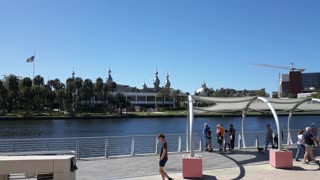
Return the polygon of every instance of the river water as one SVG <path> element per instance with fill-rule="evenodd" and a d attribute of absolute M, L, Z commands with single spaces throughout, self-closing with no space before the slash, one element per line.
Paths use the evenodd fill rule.
<path fill-rule="evenodd" d="M 112 119 L 96 119 L 54 120 L 0 120 L 0 139 L 25 138 L 52 138 L 75 137 L 86 137 L 109 136 L 143 135 L 152 135 L 160 133 L 171 134 L 178 134 L 186 132 L 186 118 L 180 117 L 175 118 L 134 118 Z M 201 132 L 204 123 L 208 123 L 213 129 L 217 123 L 222 123 L 227 128 L 232 122 L 235 128 L 240 132 L 241 124 L 241 116 L 237 117 L 203 117 L 195 118 L 194 131 L 197 132 Z M 268 123 L 272 125 L 273 129 L 275 129 L 275 123 L 272 117 L 257 117 L 247 117 L 245 124 L 245 131 L 265 131 L 265 124 Z M 306 115 L 304 116 L 293 116 L 291 125 L 291 129 L 297 129 L 304 128 L 311 125 L 311 123 L 316 123 L 317 127 L 320 127 L 320 116 L 310 115 Z M 287 116 L 279 116 L 281 128 L 287 129 Z"/>

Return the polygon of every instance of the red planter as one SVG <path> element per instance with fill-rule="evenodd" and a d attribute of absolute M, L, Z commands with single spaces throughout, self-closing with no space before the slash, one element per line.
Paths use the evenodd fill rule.
<path fill-rule="evenodd" d="M 202 178 L 203 176 L 203 165 L 202 158 L 200 157 L 196 157 L 192 158 L 188 157 L 183 157 L 183 161 L 182 163 L 183 169 L 182 167 L 183 171 L 182 173 L 184 178 Z"/>
<path fill-rule="evenodd" d="M 282 169 L 292 168 L 293 166 L 293 155 L 292 151 L 279 151 L 275 149 L 270 149 L 269 154 L 269 160 L 271 165 L 276 168 L 284 168 Z"/>

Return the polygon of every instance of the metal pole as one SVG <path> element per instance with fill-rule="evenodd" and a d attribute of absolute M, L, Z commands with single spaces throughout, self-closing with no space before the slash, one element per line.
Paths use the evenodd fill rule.
<path fill-rule="evenodd" d="M 105 158 L 109 157 L 108 156 L 108 139 L 106 139 L 105 142 Z"/>
<path fill-rule="evenodd" d="M 290 126 L 292 115 L 293 112 L 291 110 L 288 117 L 288 122 L 287 127 L 288 125 L 287 130 L 288 128 L 287 142 L 288 145 L 293 144 L 292 142 Z"/>
<path fill-rule="evenodd" d="M 131 151 L 131 156 L 134 156 L 135 154 L 135 140 L 136 139 L 132 138 L 132 142 Z"/>
<path fill-rule="evenodd" d="M 278 116 L 275 110 L 270 102 L 266 99 L 262 97 L 259 97 L 257 98 L 267 104 L 271 111 L 275 120 L 277 128 L 278 138 L 278 150 L 282 151 L 283 149 L 282 140 L 282 136 L 281 129 Z"/>
<path fill-rule="evenodd" d="M 189 116 L 190 118 L 189 111 L 189 105 L 188 103 L 187 109 L 188 113 L 187 111 L 186 125 L 186 150 L 188 153 L 189 149 Z"/>
<path fill-rule="evenodd" d="M 178 152 L 182 152 L 182 147 L 181 149 L 182 143 L 181 136 L 179 136 L 178 139 Z"/>
<path fill-rule="evenodd" d="M 193 157 L 194 157 L 194 150 L 193 135 L 193 122 L 194 118 L 193 109 L 193 100 L 191 95 L 188 96 L 189 106 L 189 119 L 190 119 L 189 123 L 191 124 L 189 124 L 190 128 L 189 126 L 190 132 L 190 156 Z"/>
<path fill-rule="evenodd" d="M 247 112 L 248 111 L 243 111 L 242 116 L 241 130 L 241 134 L 242 144 L 245 149 L 246 146 L 245 140 L 244 127 L 244 122 L 246 118 Z"/>

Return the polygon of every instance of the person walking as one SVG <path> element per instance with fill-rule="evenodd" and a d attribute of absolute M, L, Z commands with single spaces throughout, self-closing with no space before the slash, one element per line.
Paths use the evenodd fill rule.
<path fill-rule="evenodd" d="M 212 135 L 211 137 L 212 131 L 211 133 L 210 127 L 208 127 L 207 132 L 206 138 L 207 140 L 207 147 L 206 147 L 208 152 L 213 152 L 212 145 Z"/>
<path fill-rule="evenodd" d="M 165 138 L 164 134 L 159 134 L 158 137 L 159 141 L 163 144 L 162 145 L 160 153 L 159 167 L 159 172 L 162 178 L 162 180 L 165 180 L 166 177 L 168 180 L 173 180 L 173 178 L 169 177 L 165 171 L 164 170 L 165 165 L 168 160 L 167 143 L 165 139 Z"/>
<path fill-rule="evenodd" d="M 318 163 L 318 161 L 316 161 L 314 155 L 313 156 L 313 151 L 312 147 L 314 144 L 314 140 L 315 140 L 312 134 L 311 133 L 311 129 L 312 128 L 308 127 L 306 128 L 306 132 L 303 137 L 305 145 L 305 151 L 303 164 L 309 164 L 309 162 L 307 162 L 307 158 L 308 160 L 309 156 L 313 163 Z"/>
<path fill-rule="evenodd" d="M 230 140 L 231 150 L 233 150 L 234 149 L 235 137 L 236 130 L 233 125 L 234 124 L 230 124 L 230 129 L 229 130 L 230 136 Z"/>
<path fill-rule="evenodd" d="M 313 136 L 315 140 L 315 144 L 313 144 L 319 146 L 318 135 L 318 129 L 315 125 L 315 123 L 312 123 L 311 126 L 311 133 Z"/>
<path fill-rule="evenodd" d="M 219 151 L 222 152 L 223 148 L 223 143 L 224 129 L 222 125 L 218 124 L 217 127 L 216 132 L 217 136 L 217 140 L 219 147 Z"/>
<path fill-rule="evenodd" d="M 272 135 L 273 131 L 270 124 L 267 124 L 266 127 L 266 132 L 265 147 L 265 152 L 267 152 L 269 143 L 271 143 L 272 147 L 274 146 L 273 142 L 273 138 Z"/>
<path fill-rule="evenodd" d="M 207 133 L 209 127 L 208 124 L 209 123 L 204 123 L 204 127 L 202 133 L 202 142 L 204 143 L 205 147 L 205 151 L 208 151 L 208 142 L 207 135 L 208 131 Z"/>
<path fill-rule="evenodd" d="M 231 151 L 230 138 L 230 134 L 228 130 L 225 130 L 224 137 L 223 136 L 224 144 L 224 152 L 226 152 L 226 148 L 228 145 L 229 151 Z"/>
<path fill-rule="evenodd" d="M 300 130 L 297 137 L 298 137 L 297 146 L 297 150 L 295 158 L 296 161 L 300 161 L 299 158 L 300 153 L 303 152 L 304 155 L 305 153 L 305 148 L 303 136 L 304 130 L 302 130 L 304 129 Z"/>

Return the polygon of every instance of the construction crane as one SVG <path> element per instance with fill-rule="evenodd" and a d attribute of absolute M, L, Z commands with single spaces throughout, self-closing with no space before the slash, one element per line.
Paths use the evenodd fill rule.
<path fill-rule="evenodd" d="M 284 69 L 289 69 L 291 71 L 297 71 L 304 72 L 305 70 L 305 68 L 295 68 L 293 63 L 291 63 L 291 67 L 279 66 L 267 64 L 254 64 L 257 66 L 269 67 L 273 68 Z"/>

